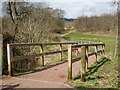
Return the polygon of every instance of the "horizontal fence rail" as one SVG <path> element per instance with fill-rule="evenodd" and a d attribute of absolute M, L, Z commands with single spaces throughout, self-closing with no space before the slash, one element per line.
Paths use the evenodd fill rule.
<path fill-rule="evenodd" d="M 13 44 L 15 43 L 8 44 L 11 46 L 30 46 L 43 45 L 52 45 L 65 44 L 78 44 L 78 42 L 56 42 L 52 43 L 17 43 Z"/>
<path fill-rule="evenodd" d="M 88 43 L 86 43 L 83 44 L 77 41 L 78 42 L 63 42 L 47 43 L 20 43 L 12 44 L 14 43 L 8 44 L 7 45 L 7 52 L 8 68 L 9 76 L 12 76 L 13 74 L 13 62 L 20 61 L 25 60 L 23 59 L 28 59 L 41 56 L 41 66 L 44 66 L 45 64 L 45 56 L 48 55 L 56 54 L 60 53 L 60 59 L 62 62 L 63 52 L 68 52 L 68 78 L 69 80 L 72 79 L 72 63 L 76 62 L 77 61 L 81 60 L 82 67 L 81 69 L 81 73 L 82 81 L 85 81 L 85 74 L 88 67 L 88 57 L 92 55 L 95 55 L 96 57 L 96 62 L 98 58 L 98 53 L 101 53 L 101 55 L 105 53 L 104 46 L 105 48 L 105 44 L 98 42 L 95 43 L 95 44 L 91 41 L 93 43 L 89 43 L 90 42 L 88 41 L 87 41 Z M 13 50 L 11 50 L 15 47 L 27 47 L 30 46 L 40 46 L 40 52 L 36 54 L 37 53 L 27 55 L 23 55 L 15 56 L 13 54 Z M 59 50 L 53 51 L 45 51 L 44 48 L 45 46 L 49 46 L 47 45 L 59 45 Z M 78 53 L 76 53 L 78 57 L 77 58 L 73 58 L 72 53 L 73 52 L 75 51 Z M 63 45 L 67 45 L 67 48 L 69 49 L 63 48 Z M 90 48 L 94 49 L 94 52 L 89 51 Z"/>
<path fill-rule="evenodd" d="M 98 43 L 94 44 L 85 44 L 73 45 L 69 45 L 68 50 L 68 79 L 71 80 L 72 78 L 72 63 L 76 60 L 74 59 L 73 59 L 72 55 L 72 51 L 75 47 L 76 48 L 79 50 L 77 51 L 81 53 L 81 58 L 76 58 L 79 60 L 81 59 L 81 71 L 80 69 L 81 73 L 81 80 L 84 81 L 85 81 L 86 69 L 87 71 L 88 65 L 88 60 L 89 56 L 94 55 L 96 56 L 96 62 L 98 59 L 98 53 L 101 53 L 102 57 L 105 53 L 105 47 L 104 49 L 105 45 L 106 44 L 101 43 Z M 89 50 L 91 47 L 94 48 L 94 52 L 90 52 L 90 50 Z"/>
<path fill-rule="evenodd" d="M 75 45 L 71 46 L 72 48 L 84 46 L 104 46 L 106 44 L 99 43 L 97 44 L 83 44 Z"/>
<path fill-rule="evenodd" d="M 36 57 L 41 56 L 41 65 L 44 66 L 44 59 L 45 57 L 43 56 L 54 54 L 60 53 L 60 60 L 62 61 L 63 52 L 67 52 L 68 50 L 67 49 L 63 49 L 62 46 L 63 45 L 68 45 L 79 44 L 76 42 L 57 42 L 53 43 L 15 43 L 17 44 L 10 43 L 12 44 L 7 44 L 7 53 L 8 67 L 9 76 L 12 76 L 13 74 L 13 70 L 12 72 L 13 64 L 12 66 L 13 62 L 26 59 L 32 58 Z M 37 54 L 27 55 L 13 56 L 13 51 L 11 50 L 15 47 L 19 47 L 17 46 L 23 47 L 24 46 L 28 47 L 26 46 L 40 46 L 41 48 L 41 52 Z M 47 45 L 59 45 L 59 47 L 60 45 L 59 50 L 46 52 L 44 51 L 44 47 Z"/>

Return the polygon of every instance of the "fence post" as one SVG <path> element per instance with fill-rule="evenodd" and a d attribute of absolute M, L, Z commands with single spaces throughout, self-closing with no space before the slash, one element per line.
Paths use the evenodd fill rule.
<path fill-rule="evenodd" d="M 70 44 L 68 47 L 68 80 L 72 79 L 72 48 Z"/>
<path fill-rule="evenodd" d="M 81 81 L 85 82 L 86 81 L 85 77 L 86 71 L 86 48 L 87 47 L 83 46 L 81 48 L 82 53 L 81 56 Z"/>
<path fill-rule="evenodd" d="M 81 48 L 78 48 L 76 51 L 76 56 L 79 56 L 81 51 Z M 77 46 L 78 45 L 80 44 L 78 40 Z"/>
<path fill-rule="evenodd" d="M 7 55 L 8 67 L 8 72 L 9 76 L 12 76 L 13 75 L 12 66 L 12 62 L 13 56 L 12 47 L 10 47 L 10 44 L 7 44 Z"/>
<path fill-rule="evenodd" d="M 104 57 L 105 55 L 105 45 L 102 45 L 103 55 Z"/>
<path fill-rule="evenodd" d="M 77 56 L 80 56 L 81 54 L 81 47 L 79 47 L 77 52 Z"/>
<path fill-rule="evenodd" d="M 88 68 L 88 59 L 89 55 L 88 57 L 89 51 L 88 46 L 86 46 L 86 51 L 85 55 L 86 63 L 86 71 Z"/>
<path fill-rule="evenodd" d="M 101 44 L 100 47 L 102 58 L 103 56 L 103 46 Z"/>
<path fill-rule="evenodd" d="M 98 61 L 97 53 L 98 51 L 98 46 L 96 44 L 95 49 L 95 50 L 96 62 Z"/>
<path fill-rule="evenodd" d="M 60 49 L 61 53 L 60 54 L 60 59 L 62 62 L 62 44 L 60 44 Z"/>
<path fill-rule="evenodd" d="M 41 65 L 44 66 L 44 55 L 42 55 L 41 57 L 42 61 L 41 59 Z M 41 53 L 44 53 L 43 45 L 40 45 L 41 49 Z"/>

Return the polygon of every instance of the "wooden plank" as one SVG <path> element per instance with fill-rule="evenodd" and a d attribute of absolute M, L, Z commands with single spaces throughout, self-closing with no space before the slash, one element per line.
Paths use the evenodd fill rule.
<path fill-rule="evenodd" d="M 53 43 L 14 43 L 16 44 L 12 43 L 11 42 L 10 46 L 29 46 L 42 45 L 52 45 L 65 44 L 79 44 L 76 42 L 57 42 Z M 101 45 L 105 45 L 102 43 L 98 43 L 96 44 L 85 44 L 73 45 L 72 47 L 86 46 L 90 46 Z"/>
<path fill-rule="evenodd" d="M 82 59 L 81 58 L 80 56 L 76 58 L 74 58 L 72 59 L 72 63 L 74 63 Z"/>
<path fill-rule="evenodd" d="M 81 56 L 81 81 L 85 82 L 86 80 L 85 76 L 86 72 L 86 48 L 87 47 L 83 46 L 81 48 L 82 53 Z"/>
<path fill-rule="evenodd" d="M 72 48 L 84 46 L 94 46 L 99 45 L 97 46 L 103 45 L 105 44 L 100 43 L 98 44 L 82 44 L 76 45 L 72 45 Z"/>
<path fill-rule="evenodd" d="M 12 46 L 11 48 L 9 44 L 7 44 L 7 55 L 8 67 L 8 72 L 9 76 L 12 76 L 13 74 L 12 67 L 12 63 L 13 57 Z"/>
<path fill-rule="evenodd" d="M 103 57 L 103 48 L 101 44 L 100 48 L 101 52 L 101 56 Z"/>
<path fill-rule="evenodd" d="M 44 66 L 44 55 L 42 55 L 41 58 L 41 65 Z M 44 53 L 44 50 L 43 45 L 40 45 L 41 49 L 41 53 Z"/>
<path fill-rule="evenodd" d="M 85 55 L 86 59 L 86 72 L 88 68 L 88 63 L 89 53 L 89 49 L 87 45 L 86 48 L 86 57 Z"/>
<path fill-rule="evenodd" d="M 61 50 L 60 55 L 60 61 L 62 61 L 62 44 L 60 44 L 60 52 Z"/>
<path fill-rule="evenodd" d="M 89 53 L 88 56 L 96 55 L 94 54 L 97 52 L 91 52 L 93 53 Z"/>
<path fill-rule="evenodd" d="M 71 80 L 72 78 L 72 49 L 70 44 L 68 47 L 68 80 Z"/>
<path fill-rule="evenodd" d="M 61 53 L 61 52 L 67 52 L 68 50 L 62 50 L 62 51 L 44 52 L 44 53 L 40 53 L 40 54 L 34 54 L 35 55 L 15 56 L 15 57 L 14 56 L 12 61 L 18 61 L 19 60 L 29 59 L 30 58 L 38 57 L 43 55 L 51 55 L 51 54 L 57 54 L 57 53 Z M 95 54 L 95 52 L 88 54 L 88 56 L 90 56 Z M 98 51 L 97 53 L 100 53 L 101 52 L 101 50 Z M 74 50 L 77 50 L 77 49 L 74 49 Z M 73 49 L 72 49 L 73 50 Z"/>
<path fill-rule="evenodd" d="M 93 53 L 89 53 L 88 56 L 91 56 L 96 54 L 96 52 L 91 52 Z M 100 50 L 98 51 L 97 52 L 97 53 L 101 53 L 103 51 Z"/>
<path fill-rule="evenodd" d="M 96 44 L 95 49 L 95 50 L 96 62 L 98 61 L 97 52 L 98 54 L 98 46 Z"/>
<path fill-rule="evenodd" d="M 100 50 L 96 53 L 101 53 L 103 51 Z"/>
<path fill-rule="evenodd" d="M 80 46 L 77 50 L 77 56 L 80 56 L 81 54 L 81 48 Z"/>
<path fill-rule="evenodd" d="M 44 55 L 48 55 L 55 54 L 68 51 L 69 50 L 63 50 L 61 51 L 56 51 L 48 52 L 44 53 Z"/>
<path fill-rule="evenodd" d="M 52 45 L 65 44 L 77 44 L 77 42 L 55 42 L 53 43 L 11 43 L 10 46 L 29 46 L 42 45 Z"/>
<path fill-rule="evenodd" d="M 103 54 L 105 58 L 105 45 L 102 45 L 103 50 Z"/>
<path fill-rule="evenodd" d="M 30 55 L 18 56 L 12 57 L 15 59 L 11 61 L 14 61 L 26 59 L 37 57 L 47 55 L 55 54 L 63 52 L 67 52 L 69 50 L 63 50 L 61 51 L 56 51 L 50 52 L 46 52 L 38 54 Z"/>

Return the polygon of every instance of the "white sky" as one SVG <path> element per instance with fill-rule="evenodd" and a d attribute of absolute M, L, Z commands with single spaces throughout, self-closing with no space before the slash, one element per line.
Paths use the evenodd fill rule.
<path fill-rule="evenodd" d="M 47 2 L 98 2 L 98 0 L 28 0 L 26 1 L 35 2 L 42 2 L 40 1 Z M 111 2 L 113 0 L 99 0 L 99 2 Z"/>
<path fill-rule="evenodd" d="M 82 15 L 87 15 L 88 16 L 95 15 L 99 15 L 105 13 L 113 13 L 114 10 L 110 2 L 55 2 L 48 4 L 51 6 L 49 7 L 57 8 L 65 10 L 66 14 L 65 13 L 65 17 L 71 18 L 75 18 Z"/>
<path fill-rule="evenodd" d="M 110 2 L 112 2 L 112 0 L 98 0 L 100 1 L 96 0 L 28 0 L 26 1 L 35 2 L 46 2 L 49 6 L 53 8 L 57 8 L 65 10 L 65 17 L 70 18 L 77 18 L 78 16 L 85 15 L 89 16 L 94 15 L 98 15 L 106 13 L 113 13 L 114 9 L 111 4 Z M 1 3 L 3 1 L 7 1 L 5 0 L 1 0 L 0 2 L 0 8 L 2 8 L 2 4 Z M 1 11 L 0 14 L 1 16 Z"/>

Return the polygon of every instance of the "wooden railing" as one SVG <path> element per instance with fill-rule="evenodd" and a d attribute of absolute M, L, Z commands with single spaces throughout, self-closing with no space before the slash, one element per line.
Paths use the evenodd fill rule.
<path fill-rule="evenodd" d="M 62 42 L 64 43 L 61 42 L 57 43 L 59 42 L 55 43 L 33 43 L 29 44 L 28 42 L 28 44 L 24 43 L 20 44 L 7 44 L 7 53 L 8 67 L 9 76 L 12 76 L 13 74 L 12 67 L 13 69 L 12 65 L 13 67 L 12 62 L 14 62 L 20 60 L 22 60 L 35 57 L 41 56 L 41 63 L 43 67 L 44 65 L 44 56 L 47 55 L 55 54 L 60 53 L 60 59 L 62 62 L 62 56 L 63 52 L 67 52 L 68 50 L 69 49 L 64 49 L 63 50 L 62 45 L 66 45 L 64 44 L 68 45 L 79 44 L 76 42 Z M 12 52 L 13 47 L 18 47 L 18 46 L 22 47 L 23 46 L 40 46 L 41 48 L 41 53 L 37 54 L 20 56 L 13 56 L 13 50 Z M 60 46 L 59 49 L 60 50 L 48 52 L 44 52 L 44 47 L 47 45 L 59 45 Z"/>
<path fill-rule="evenodd" d="M 92 40 L 79 40 L 78 42 L 81 44 L 96 44 L 103 43 L 99 41 L 99 42 L 94 40 L 90 41 Z"/>
<path fill-rule="evenodd" d="M 104 51 L 105 44 L 101 43 L 97 43 L 99 44 L 85 44 L 73 45 L 69 45 L 68 52 L 68 78 L 69 80 L 72 79 L 72 63 L 76 60 L 74 59 L 73 59 L 72 55 L 72 51 L 75 47 L 76 48 L 79 50 L 77 51 L 81 53 L 80 57 L 81 57 L 81 80 L 84 81 L 85 81 L 85 76 L 88 66 L 88 60 L 89 56 L 94 55 L 96 56 L 96 62 L 98 58 L 98 53 L 102 53 L 100 54 L 103 55 L 105 54 L 105 49 Z M 94 52 L 90 52 L 89 49 L 90 48 L 94 48 Z M 80 58 L 78 59 L 80 60 Z"/>
<path fill-rule="evenodd" d="M 68 78 L 69 80 L 72 79 L 72 63 L 74 63 L 76 61 L 81 60 L 82 67 L 81 70 L 81 80 L 84 81 L 85 81 L 85 74 L 88 67 L 88 57 L 92 55 L 95 55 L 96 57 L 96 62 L 98 58 L 98 53 L 102 53 L 100 54 L 103 55 L 105 54 L 105 49 L 104 51 L 105 44 L 101 43 L 91 44 L 78 44 L 81 42 L 60 42 L 58 43 L 38 43 L 24 44 L 26 43 L 18 44 L 7 44 L 7 52 L 8 68 L 9 76 L 12 76 L 13 75 L 13 71 L 12 70 L 13 66 L 12 63 L 16 61 L 21 60 L 37 57 L 39 57 L 40 55 L 41 59 L 41 63 L 42 61 L 41 65 L 44 66 L 44 60 L 46 55 L 48 55 L 60 53 L 60 60 L 62 61 L 63 52 L 67 52 L 68 50 Z M 41 48 L 41 52 L 37 54 L 27 55 L 17 56 L 13 56 L 13 50 L 12 52 L 13 47 L 18 47 L 18 46 L 22 47 L 27 46 L 40 46 Z M 59 50 L 46 52 L 44 51 L 44 47 L 48 45 L 59 45 Z M 80 53 L 82 54 L 80 55 L 76 58 L 73 59 L 72 54 L 72 52 L 75 50 L 77 50 L 77 54 Z M 63 45 L 68 45 L 68 49 L 63 49 Z M 93 48 L 94 48 L 94 52 L 92 52 L 88 49 Z"/>

